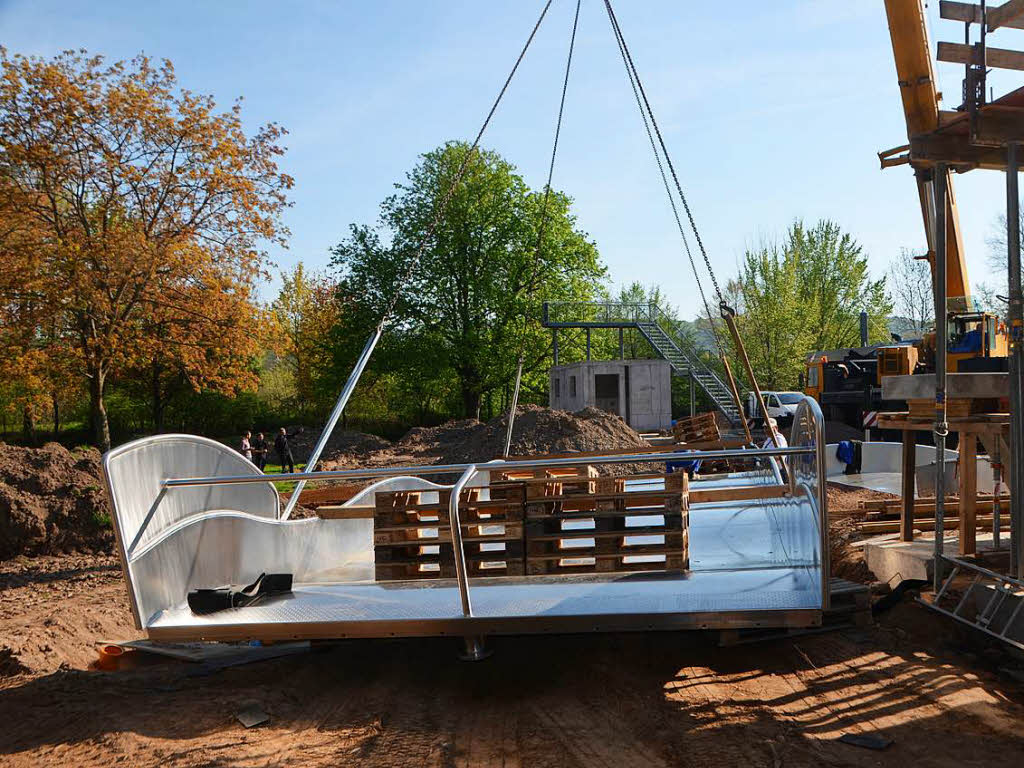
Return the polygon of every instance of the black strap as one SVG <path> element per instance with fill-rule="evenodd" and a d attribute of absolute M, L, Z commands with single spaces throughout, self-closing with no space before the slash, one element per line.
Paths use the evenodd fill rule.
<path fill-rule="evenodd" d="M 251 605 L 265 597 L 291 592 L 293 576 L 289 573 L 273 574 L 262 573 L 254 582 L 240 589 L 231 587 L 209 588 L 201 588 L 188 593 L 188 604 L 193 613 L 203 615 L 231 608 L 237 608 Z"/>

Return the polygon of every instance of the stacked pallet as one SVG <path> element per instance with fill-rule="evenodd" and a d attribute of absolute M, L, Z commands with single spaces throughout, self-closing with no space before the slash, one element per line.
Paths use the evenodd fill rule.
<path fill-rule="evenodd" d="M 424 503 L 422 492 L 399 491 L 376 494 L 374 513 L 375 576 L 377 581 L 416 579 L 454 578 L 456 574 L 449 510 L 451 490 L 438 490 L 438 502 Z M 459 515 L 468 577 L 522 575 L 524 571 L 523 550 L 523 527 L 524 489 L 520 483 L 490 490 L 490 499 L 482 500 L 480 489 L 465 489 L 460 499 Z"/>
<path fill-rule="evenodd" d="M 624 478 L 581 476 L 554 480 L 539 478 L 526 480 L 525 558 L 527 574 L 598 573 L 643 571 L 680 571 L 688 568 L 688 484 L 684 472 L 664 476 L 665 490 L 626 490 Z"/>
<path fill-rule="evenodd" d="M 691 443 L 715 441 L 719 441 L 721 437 L 717 422 L 715 412 L 709 412 L 691 417 L 677 420 L 672 429 L 676 442 L 683 443 Z"/>

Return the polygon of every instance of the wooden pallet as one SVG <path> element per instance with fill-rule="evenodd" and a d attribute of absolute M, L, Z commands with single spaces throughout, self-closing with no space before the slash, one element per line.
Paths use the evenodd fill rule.
<path fill-rule="evenodd" d="M 451 490 L 440 490 L 438 503 L 425 503 L 421 492 L 398 491 L 376 494 L 374 513 L 375 576 L 378 581 L 413 579 L 454 578 L 455 568 L 449 507 Z M 491 500 L 481 500 L 479 488 L 465 490 L 460 500 L 459 517 L 468 576 L 522 575 L 525 570 L 523 555 L 523 516 L 524 490 L 522 486 L 509 485 L 491 491 Z"/>
<path fill-rule="evenodd" d="M 525 533 L 526 574 L 624 572 L 655 570 L 685 570 L 688 566 L 688 483 L 684 472 L 665 476 L 666 491 L 626 491 L 624 478 L 605 477 L 593 479 L 594 493 L 559 493 L 549 490 L 527 491 Z M 637 517 L 660 517 L 660 521 L 637 524 Z M 637 537 L 657 537 L 657 542 L 646 541 Z"/>
<path fill-rule="evenodd" d="M 680 419 L 673 426 L 672 432 L 677 442 L 686 443 L 716 441 L 721 439 L 716 416 L 713 411 L 688 418 Z"/>
<path fill-rule="evenodd" d="M 984 412 L 975 410 L 975 404 L 988 404 L 987 400 L 983 401 L 970 398 L 946 398 L 946 413 L 948 418 L 958 418 L 968 416 L 975 412 Z M 935 399 L 913 399 L 907 401 L 909 417 L 912 420 L 930 419 L 935 420 Z"/>

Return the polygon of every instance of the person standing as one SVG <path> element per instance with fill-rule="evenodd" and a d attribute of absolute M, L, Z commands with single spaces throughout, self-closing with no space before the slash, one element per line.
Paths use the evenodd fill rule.
<path fill-rule="evenodd" d="M 269 447 L 266 439 L 264 433 L 259 432 L 252 446 L 254 457 L 254 462 L 261 472 L 263 471 L 267 462 L 267 455 Z"/>
<path fill-rule="evenodd" d="M 289 435 L 285 427 L 281 427 L 279 432 L 274 441 L 274 447 L 278 457 L 282 473 L 288 472 L 295 473 L 294 460 L 290 444 L 288 439 L 295 436 L 298 432 Z"/>
<path fill-rule="evenodd" d="M 241 442 L 240 451 L 247 460 L 252 461 L 253 457 L 253 452 L 251 442 L 251 432 L 247 431 L 243 437 Z"/>

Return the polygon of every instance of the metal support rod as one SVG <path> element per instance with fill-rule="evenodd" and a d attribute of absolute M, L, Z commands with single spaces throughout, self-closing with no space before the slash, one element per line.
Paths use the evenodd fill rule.
<path fill-rule="evenodd" d="M 589 362 L 591 359 L 591 329 L 587 326 L 586 331 L 586 360 Z"/>
<path fill-rule="evenodd" d="M 747 442 L 752 444 L 753 440 L 744 408 L 729 362 L 723 353 L 721 358 L 731 393 L 738 411 Z"/>
<path fill-rule="evenodd" d="M 325 446 L 344 410 L 383 332 L 383 324 L 380 324 L 368 339 L 360 356 L 348 379 L 306 464 L 303 473 L 308 474 L 313 472 Z M 300 480 L 295 487 L 281 516 L 283 520 L 287 520 L 295 507 L 305 484 L 305 480 Z"/>
<path fill-rule="evenodd" d="M 691 418 L 695 416 L 695 387 L 693 371 L 691 367 L 689 374 L 689 414 Z"/>
<path fill-rule="evenodd" d="M 1021 283 L 1020 216 L 1018 175 L 1019 171 L 1018 144 L 1010 143 L 1007 148 L 1007 214 L 1008 280 L 1008 317 L 1010 332 L 1009 384 L 1011 421 L 1010 430 L 1010 456 L 1004 458 L 1004 465 L 1009 461 L 1010 499 L 1010 542 L 1011 556 L 1010 573 L 1024 579 L 1024 351 L 1024 320 L 1024 300 Z"/>
<path fill-rule="evenodd" d="M 765 430 L 770 437 L 773 445 L 780 446 L 780 441 L 776 428 L 772 423 L 761 391 L 738 330 L 735 323 L 733 310 L 726 311 L 724 306 L 722 314 L 741 358 L 765 421 Z"/>
<path fill-rule="evenodd" d="M 459 506 L 461 494 L 467 483 L 476 472 L 476 465 L 469 465 L 453 486 L 449 502 L 450 527 L 457 579 L 462 605 L 463 615 L 468 618 L 473 616 L 465 559 L 459 510 Z"/>
<path fill-rule="evenodd" d="M 624 349 L 624 328 L 619 326 L 619 360 L 625 360 Z"/>
<path fill-rule="evenodd" d="M 508 461 L 498 460 L 486 463 L 485 468 L 488 472 L 561 467 L 578 467 L 583 460 L 586 464 L 627 464 L 690 460 L 756 459 L 774 456 L 797 456 L 814 454 L 818 450 L 824 450 L 824 446 L 792 446 L 784 448 L 775 447 L 748 449 L 703 450 L 674 450 L 633 454 L 622 454 Z M 418 465 L 347 470 L 333 470 L 310 473 L 285 473 L 268 476 L 261 474 L 231 475 L 164 479 L 160 486 L 169 488 L 239 484 L 267 483 L 282 481 L 312 480 L 317 481 L 374 479 L 409 475 L 415 477 L 463 473 L 472 464 L 452 464 L 448 465 Z"/>
<path fill-rule="evenodd" d="M 559 354 L 558 335 L 558 331 L 557 327 L 552 329 L 553 339 L 553 363 L 554 367 L 559 365 Z"/>
<path fill-rule="evenodd" d="M 936 361 L 935 412 L 934 430 L 936 455 L 935 512 L 935 529 L 933 571 L 933 586 L 935 591 L 939 591 L 944 550 L 945 474 L 945 447 L 948 430 L 945 393 L 946 389 L 947 313 L 946 261 L 947 255 L 947 187 L 948 175 L 945 165 L 939 163 L 935 169 L 934 191 L 936 216 L 934 221 L 935 233 L 934 242 L 936 253 L 934 268 L 935 331 Z"/>
<path fill-rule="evenodd" d="M 816 465 L 819 523 L 819 539 L 821 548 L 822 610 L 827 610 L 830 606 L 830 590 L 831 556 L 829 521 L 827 502 L 827 468 L 825 452 L 825 442 L 824 419 L 819 406 L 815 400 L 807 398 L 798 409 L 797 417 L 802 419 L 809 413 L 813 426 L 816 451 L 814 457 Z M 796 473 L 791 469 L 790 476 L 795 479 Z M 796 433 L 795 426 L 791 431 L 791 437 Z"/>
<path fill-rule="evenodd" d="M 507 426 L 503 457 L 508 457 L 509 455 L 516 412 L 521 384 L 523 361 L 522 355 L 520 355 L 518 362 L 513 395 L 510 409 L 507 420 Z"/>

